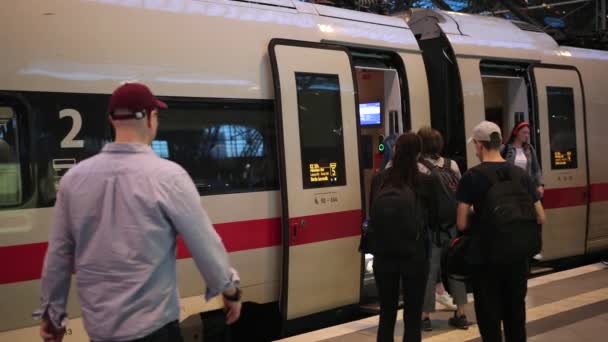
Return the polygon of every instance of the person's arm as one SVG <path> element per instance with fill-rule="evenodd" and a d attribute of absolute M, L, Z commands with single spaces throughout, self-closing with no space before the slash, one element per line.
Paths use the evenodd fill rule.
<path fill-rule="evenodd" d="M 379 190 L 382 185 L 385 175 L 385 171 L 380 171 L 380 172 L 373 176 L 370 188 L 369 201 L 369 210 L 371 210 L 374 199 Z"/>
<path fill-rule="evenodd" d="M 227 252 L 222 241 L 213 226 L 206 212 L 201 205 L 200 196 L 189 176 L 185 173 L 171 177 L 165 184 L 164 191 L 168 200 L 162 204 L 166 214 L 175 229 L 182 237 L 189 250 L 196 265 L 204 279 L 207 287 L 205 298 L 208 300 L 222 293 L 224 297 L 225 307 L 228 311 L 227 319 L 229 324 L 237 320 L 240 313 L 240 301 L 234 301 L 226 300 L 226 296 L 231 297 L 238 292 L 239 282 L 238 274 L 230 266 Z"/>
<path fill-rule="evenodd" d="M 539 225 L 543 225 L 546 221 L 546 217 L 544 209 L 541 202 L 540 201 L 536 201 L 534 205 L 535 205 L 535 207 L 537 218 L 537 222 Z"/>
<path fill-rule="evenodd" d="M 468 222 L 471 205 L 466 203 L 459 202 L 457 209 L 457 227 L 459 231 L 464 231 L 467 229 L 469 222 Z"/>
<path fill-rule="evenodd" d="M 546 217 L 544 209 L 540 200 L 540 195 L 535 187 L 535 183 L 529 175 L 525 174 L 522 180 L 524 186 L 531 197 L 535 207 L 536 215 L 537 219 L 537 223 L 541 225 L 545 223 Z"/>
<path fill-rule="evenodd" d="M 532 166 L 532 170 L 536 188 L 541 198 L 544 196 L 544 186 L 542 174 L 542 170 L 538 161 L 538 158 L 535 150 L 533 146 L 531 144 L 530 146 L 531 154 L 532 162 L 531 160 Z"/>
<path fill-rule="evenodd" d="M 41 281 L 41 308 L 33 314 L 34 318 L 42 319 L 40 334 L 45 341 L 61 341 L 67 322 L 67 314 L 66 309 L 72 272 L 74 268 L 74 257 L 75 245 L 69 223 L 68 199 L 64 192 L 64 186 L 60 186 L 54 209 L 54 216 L 49 238 L 48 248 L 44 264 Z"/>
<path fill-rule="evenodd" d="M 473 191 L 475 188 L 473 177 L 473 173 L 470 169 L 469 171 L 465 172 L 460 180 L 456 194 L 456 199 L 458 202 L 457 213 L 457 228 L 459 231 L 463 231 L 467 229 L 469 224 L 469 218 L 471 210 L 475 195 Z"/>

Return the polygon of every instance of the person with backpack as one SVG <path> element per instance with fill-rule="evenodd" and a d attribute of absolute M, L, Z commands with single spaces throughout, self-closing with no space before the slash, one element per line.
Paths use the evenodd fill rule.
<path fill-rule="evenodd" d="M 400 283 L 403 289 L 405 330 L 403 338 L 404 342 L 421 342 L 421 319 L 423 299 L 428 272 L 428 248 L 427 227 L 434 224 L 435 210 L 433 204 L 437 202 L 433 197 L 435 193 L 433 179 L 429 176 L 420 174 L 417 165 L 422 146 L 420 138 L 414 133 L 404 133 L 397 140 L 391 167 L 380 172 L 373 178 L 370 196 L 370 224 L 374 232 L 375 241 L 373 270 L 380 301 L 380 319 L 377 338 L 378 342 L 392 342 L 399 300 Z"/>
<path fill-rule="evenodd" d="M 468 170 L 461 179 L 456 196 L 458 201 L 457 224 L 459 231 L 470 230 L 471 238 L 467 257 L 475 300 L 476 315 L 483 342 L 502 342 L 501 324 L 502 322 L 506 342 L 519 342 L 526 341 L 526 324 L 525 300 L 527 289 L 527 278 L 529 271 L 529 258 L 539 251 L 541 240 L 539 230 L 546 217 L 534 181 L 520 168 L 505 161 L 499 153 L 502 139 L 500 128 L 492 122 L 484 121 L 474 127 L 471 140 L 481 164 Z M 468 218 L 472 209 L 473 213 L 470 223 Z"/>
<path fill-rule="evenodd" d="M 544 195 L 544 187 L 542 175 L 542 170 L 538 160 L 536 151 L 530 143 L 530 124 L 524 121 L 517 124 L 513 129 L 506 144 L 501 149 L 501 156 L 508 162 L 523 169 L 533 180 L 538 193 L 541 199 Z M 538 253 L 532 258 L 535 260 L 542 260 L 542 254 Z"/>
<path fill-rule="evenodd" d="M 430 127 L 422 127 L 418 133 L 422 140 L 422 154 L 418 166 L 421 173 L 429 175 L 437 179 L 441 185 L 438 189 L 437 199 L 438 215 L 438 223 L 435 230 L 429 230 L 429 239 L 431 243 L 429 275 L 424 300 L 422 319 L 422 328 L 426 331 L 432 331 L 430 313 L 435 312 L 436 290 L 436 285 L 441 279 L 441 257 L 443 248 L 456 236 L 456 213 L 457 203 L 455 195 L 461 175 L 458 165 L 453 161 L 447 158 L 441 157 L 443 146 L 443 139 L 440 132 Z M 466 284 L 462 281 L 450 278 L 448 286 L 453 297 L 453 301 L 456 306 L 456 310 L 448 322 L 451 326 L 461 329 L 468 329 L 470 324 L 466 317 L 464 310 L 467 298 Z"/>

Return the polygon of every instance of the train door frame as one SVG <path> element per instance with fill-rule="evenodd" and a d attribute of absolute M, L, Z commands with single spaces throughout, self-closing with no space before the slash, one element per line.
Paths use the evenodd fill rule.
<path fill-rule="evenodd" d="M 538 147 L 540 134 L 538 126 L 538 118 L 534 106 L 534 92 L 528 70 L 531 65 L 538 62 L 532 61 L 528 61 L 514 60 L 510 61 L 504 60 L 496 60 L 487 58 L 480 60 L 480 70 L 482 86 L 483 88 L 483 78 L 502 77 L 522 78 L 525 81 L 527 100 L 528 119 L 534 129 L 534 134 L 530 134 L 532 139 L 531 144 L 535 147 L 540 159 L 540 153 Z M 510 131 L 504 131 L 503 127 L 500 128 L 503 129 L 503 137 L 510 133 Z M 485 107 L 486 94 L 484 92 L 484 109 Z"/>
<path fill-rule="evenodd" d="M 359 126 L 359 135 L 361 151 L 360 164 L 360 174 L 363 185 L 362 192 L 364 218 L 367 218 L 370 200 L 369 196 L 372 180 L 375 174 L 383 169 L 391 156 L 390 152 L 397 137 L 404 132 L 404 123 L 401 115 L 396 113 L 404 113 L 399 71 L 394 68 L 361 66 L 355 65 L 357 76 L 364 77 L 365 73 L 381 73 L 383 86 L 381 97 L 373 96 L 371 98 L 380 100 L 382 104 L 381 109 L 382 120 L 380 125 L 374 125 L 370 127 Z M 361 295 L 360 302 L 364 305 L 368 300 L 375 301 L 377 296 L 372 272 L 370 270 L 374 257 L 362 252 L 361 285 Z M 358 98 L 362 104 L 366 102 L 364 93 L 366 89 L 362 85 L 364 78 L 358 81 Z"/>
<path fill-rule="evenodd" d="M 347 48 L 335 45 L 284 39 L 272 39 L 268 47 L 272 70 L 273 81 L 275 89 L 275 108 L 277 124 L 277 134 L 279 157 L 282 206 L 282 269 L 280 301 L 280 309 L 283 322 L 294 321 L 306 316 L 348 305 L 358 304 L 360 288 L 355 286 L 346 291 L 342 291 L 332 298 L 332 303 L 324 303 L 320 305 L 313 303 L 304 304 L 302 300 L 310 300 L 310 298 L 302 299 L 297 303 L 300 307 L 289 305 L 294 302 L 294 298 L 300 298 L 289 290 L 297 291 L 290 287 L 292 272 L 292 248 L 298 241 L 291 241 L 296 235 L 297 229 L 304 227 L 303 222 L 307 216 L 297 212 L 290 214 L 290 198 L 288 177 L 295 177 L 286 173 L 286 149 L 289 148 L 286 141 L 285 120 L 283 106 L 283 97 L 291 96 L 293 101 L 294 93 L 284 94 L 287 87 L 283 87 L 280 79 L 282 66 L 286 72 L 327 73 L 329 66 L 306 64 L 306 58 L 301 58 L 307 52 L 310 58 L 312 52 L 321 52 L 336 56 L 340 53 L 344 53 L 344 57 L 348 64 L 349 73 L 344 70 L 338 75 L 335 69 L 331 74 L 340 77 L 339 81 L 341 84 L 346 73 L 351 77 L 351 82 L 346 82 L 346 90 L 352 85 L 352 103 L 355 114 L 354 131 L 347 132 L 343 121 L 341 133 L 344 147 L 347 145 L 347 140 L 352 138 L 357 145 L 354 156 L 346 157 L 350 154 L 344 148 L 344 171 L 349 163 L 348 159 L 356 158 L 356 176 L 350 178 L 346 172 L 344 177 L 349 179 L 350 186 L 345 178 L 345 184 L 341 189 L 346 189 L 352 193 L 361 192 L 362 186 L 359 170 L 360 165 L 359 126 L 359 119 L 356 77 L 351 56 Z M 354 213 L 348 220 L 349 224 L 347 237 L 343 240 L 351 239 L 353 263 L 353 276 L 352 283 L 357 284 L 356 278 L 360 276 L 359 261 L 355 256 L 358 252 L 353 240 L 358 240 L 362 218 L 362 199 L 360 195 L 353 203 L 346 201 L 346 206 L 353 205 L 357 206 L 351 212 L 358 212 L 358 216 Z M 281 60 L 277 50 L 278 47 L 283 47 L 283 54 L 288 55 L 299 49 L 300 63 L 294 67 L 295 59 Z M 317 193 L 313 194 L 307 189 L 292 188 L 291 190 L 301 190 L 298 195 L 305 196 L 307 191 L 316 200 L 309 205 L 315 205 L 317 198 Z M 346 108 L 340 107 L 341 119 L 344 121 Z M 319 212 L 340 213 L 338 210 L 323 209 Z M 340 99 L 341 107 L 345 103 L 350 103 L 351 99 Z M 342 279 L 340 284 L 344 285 L 349 283 L 349 279 Z M 335 192 L 339 198 L 338 187 L 331 187 Z M 283 330 L 289 330 L 289 324 L 284 324 Z M 323 197 L 318 200 L 325 203 L 327 199 Z M 303 285 L 299 284 L 298 290 L 302 292 Z M 347 271 L 349 267 L 344 266 L 342 273 Z M 291 214 L 302 217 L 291 218 Z M 336 202 L 336 208 L 343 204 Z M 335 286 L 339 290 L 345 286 Z M 301 144 L 297 143 L 297 148 L 301 148 Z M 298 163 L 302 163 L 301 154 Z M 314 277 L 309 277 L 313 283 Z M 322 190 L 313 188 L 312 191 Z M 348 138 L 350 134 L 356 135 Z M 303 264 L 300 259 L 299 265 Z M 303 211 L 301 205 L 299 210 Z M 302 183 L 305 177 L 302 176 Z M 352 169 L 348 171 L 352 174 Z M 292 225 L 294 226 L 292 235 Z M 321 59 L 325 57 L 316 57 Z M 290 120 L 294 120 L 293 116 Z"/>
<path fill-rule="evenodd" d="M 585 169 L 584 174 L 584 185 L 581 187 L 573 187 L 565 188 L 570 192 L 562 199 L 568 202 L 572 202 L 571 196 L 582 195 L 583 202 L 585 207 L 585 217 L 583 250 L 578 252 L 570 252 L 564 255 L 560 255 L 557 257 L 565 257 L 573 255 L 581 255 L 587 253 L 589 232 L 590 212 L 590 192 L 591 188 L 590 179 L 589 154 L 589 150 L 587 128 L 587 116 L 585 90 L 580 71 L 575 66 L 539 63 L 534 63 L 529 66 L 528 73 L 530 79 L 535 120 L 540 124 L 540 118 L 541 112 L 538 86 L 543 83 L 535 72 L 539 70 L 566 71 L 575 72 L 578 82 L 574 81 L 579 86 L 582 116 L 581 119 L 582 129 L 576 129 L 576 134 L 582 132 L 582 136 L 584 152 L 583 156 Z M 539 148 L 539 160 L 541 166 L 546 165 L 550 166 L 549 170 L 543 169 L 544 175 L 549 171 L 554 172 L 551 166 L 551 156 L 541 157 L 542 153 Z M 569 207 L 571 203 L 557 203 L 549 205 L 551 207 Z M 540 128 L 536 133 L 539 144 L 542 144 L 543 136 Z M 557 202 L 563 202 L 561 197 L 556 193 L 554 197 L 558 198 Z M 579 122 L 575 111 L 575 123 Z M 583 191 L 573 191 L 577 188 L 583 188 Z M 563 176 L 568 178 L 572 182 L 572 176 Z M 572 99 L 574 100 L 573 106 L 576 107 L 576 99 Z M 551 138 L 545 135 L 546 139 Z M 555 84 L 555 86 L 560 86 L 560 84 Z M 547 188 L 545 193 L 547 195 Z"/>
<path fill-rule="evenodd" d="M 355 46 L 347 44 L 339 44 L 348 48 L 353 58 L 354 63 L 353 69 L 390 70 L 395 71 L 398 78 L 399 90 L 401 109 L 401 123 L 398 127 L 392 126 L 397 129 L 399 134 L 406 132 L 412 129 L 412 114 L 411 110 L 412 102 L 410 97 L 408 73 L 403 56 L 400 55 L 398 50 L 393 50 L 381 49 L 365 46 Z M 363 154 L 365 149 L 361 140 L 361 130 L 359 126 L 360 148 L 360 165 L 362 204 L 364 211 L 364 217 L 367 217 L 367 203 L 364 174 L 364 168 L 363 161 L 365 157 Z M 365 257 L 365 253 L 361 253 L 360 303 L 364 304 L 367 299 L 374 299 L 366 296 L 366 287 L 365 280 L 368 263 L 374 262 L 371 260 L 367 261 Z M 413 52 L 408 50 L 401 52 L 413 54 L 420 54 L 417 52 Z M 390 122 L 385 128 L 385 133 L 390 131 Z M 386 117 L 388 120 L 395 119 L 390 114 Z M 339 43 L 331 41 L 337 45 Z"/>

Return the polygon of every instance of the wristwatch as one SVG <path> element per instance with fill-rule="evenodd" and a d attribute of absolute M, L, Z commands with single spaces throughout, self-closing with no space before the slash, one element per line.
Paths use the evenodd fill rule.
<path fill-rule="evenodd" d="M 227 300 L 233 302 L 237 302 L 241 300 L 242 296 L 242 290 L 239 288 L 235 288 L 236 291 L 234 295 L 229 296 L 225 294 L 223 294 L 223 297 Z"/>

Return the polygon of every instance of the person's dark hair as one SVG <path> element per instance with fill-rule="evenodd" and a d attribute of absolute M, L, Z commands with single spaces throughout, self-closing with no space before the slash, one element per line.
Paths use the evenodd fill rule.
<path fill-rule="evenodd" d="M 507 141 L 507 145 L 512 145 L 514 142 L 517 135 L 522 128 L 525 127 L 531 128 L 529 123 L 525 121 L 524 121 L 515 125 L 512 130 L 510 135 L 509 136 Z"/>
<path fill-rule="evenodd" d="M 422 141 L 422 154 L 425 156 L 429 156 L 435 158 L 439 158 L 442 152 L 444 144 L 442 136 L 440 132 L 432 128 L 427 126 L 420 129 L 418 133 Z"/>
<path fill-rule="evenodd" d="M 411 131 L 400 136 L 395 143 L 395 154 L 394 154 L 392 167 L 388 169 L 388 181 L 395 186 L 401 186 L 406 185 L 411 187 L 415 186 L 419 174 L 417 161 L 422 149 L 422 142 L 420 137 Z"/>
<path fill-rule="evenodd" d="M 496 132 L 495 132 L 490 135 L 490 137 L 491 141 L 479 141 L 480 144 L 487 150 L 498 150 L 500 149 L 502 144 L 500 134 Z"/>

